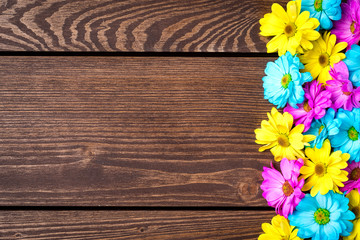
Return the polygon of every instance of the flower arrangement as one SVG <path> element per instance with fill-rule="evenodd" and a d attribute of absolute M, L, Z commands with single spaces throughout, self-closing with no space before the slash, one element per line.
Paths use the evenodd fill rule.
<path fill-rule="evenodd" d="M 274 207 L 276 214 L 270 223 L 262 223 L 263 234 L 259 236 L 258 240 L 279 239 L 298 240 L 302 239 L 347 240 L 360 240 L 360 45 L 360 0 L 290 0 L 285 9 L 275 2 L 271 8 L 271 13 L 267 13 L 260 21 L 260 36 L 272 37 L 266 45 L 268 53 L 278 53 L 278 59 L 267 64 L 263 78 L 264 98 L 275 105 L 267 115 L 268 119 L 261 122 L 261 127 L 255 130 L 256 142 L 261 145 L 259 152 L 270 150 L 277 164 L 270 163 L 270 167 L 263 167 L 263 181 L 260 187 L 269 206 Z M 277 111 L 280 107 L 284 111 Z"/>

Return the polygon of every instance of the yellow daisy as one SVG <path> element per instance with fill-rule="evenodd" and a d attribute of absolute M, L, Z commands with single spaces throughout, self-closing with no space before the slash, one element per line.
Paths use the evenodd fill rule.
<path fill-rule="evenodd" d="M 283 239 L 294 240 L 303 240 L 297 236 L 298 229 L 297 228 L 296 230 L 294 226 L 290 226 L 288 221 L 285 217 L 278 215 L 277 215 L 272 218 L 271 223 L 271 224 L 267 223 L 263 223 L 262 226 L 262 230 L 265 232 L 259 236 L 257 240 L 279 240 Z"/>
<path fill-rule="evenodd" d="M 355 189 L 346 195 L 347 198 L 349 198 L 349 209 L 355 214 L 355 218 L 352 222 L 354 227 L 353 226 L 353 230 L 350 235 L 351 236 L 343 237 L 343 240 L 360 240 L 360 196 L 358 190 L 359 189 Z"/>
<path fill-rule="evenodd" d="M 327 194 L 330 190 L 334 190 L 336 192 L 340 192 L 338 188 L 344 186 L 343 182 L 348 180 L 347 176 L 349 172 L 342 170 L 348 166 L 347 161 L 351 156 L 347 153 L 343 153 L 340 151 L 336 151 L 331 153 L 331 147 L 330 142 L 326 138 L 321 149 L 316 148 L 306 148 L 305 153 L 308 159 L 304 159 L 304 166 L 300 170 L 301 175 L 300 178 L 305 179 L 305 184 L 302 189 L 304 191 L 310 190 L 310 193 L 313 197 L 320 191 L 321 196 Z"/>
<path fill-rule="evenodd" d="M 327 80 L 333 80 L 329 73 L 330 69 L 334 64 L 339 62 L 345 58 L 345 54 L 340 52 L 347 47 L 347 43 L 343 42 L 336 44 L 336 35 L 332 34 L 329 32 L 325 32 L 317 41 L 313 42 L 314 48 L 306 52 L 299 57 L 301 61 L 305 66 L 304 72 L 310 72 L 314 80 L 317 78 L 320 83 L 325 84 Z"/>
<path fill-rule="evenodd" d="M 272 108 L 271 113 L 267 113 L 269 121 L 263 120 L 261 123 L 261 128 L 255 130 L 256 138 L 256 143 L 260 144 L 264 144 L 264 146 L 260 147 L 259 150 L 261 152 L 267 149 L 271 149 L 272 155 L 273 153 L 275 161 L 280 161 L 281 159 L 286 158 L 290 160 L 294 160 L 300 158 L 304 158 L 304 154 L 302 149 L 306 146 L 310 146 L 309 142 L 315 139 L 315 135 L 303 135 L 304 125 L 300 124 L 293 128 L 293 116 L 286 112 L 282 114 L 278 112 L 276 108 Z"/>
<path fill-rule="evenodd" d="M 300 13 L 301 7 L 301 0 L 294 1 L 289 1 L 287 5 L 287 12 L 285 9 L 275 2 L 272 6 L 272 12 L 264 15 L 264 18 L 260 19 L 260 35 L 265 36 L 274 36 L 267 44 L 267 52 L 269 53 L 278 51 L 278 56 L 284 55 L 288 51 L 293 55 L 304 50 L 313 49 L 313 44 L 309 41 L 315 41 L 321 36 L 315 29 L 320 25 L 319 21 L 315 18 L 309 18 L 310 14 L 307 10 Z"/>

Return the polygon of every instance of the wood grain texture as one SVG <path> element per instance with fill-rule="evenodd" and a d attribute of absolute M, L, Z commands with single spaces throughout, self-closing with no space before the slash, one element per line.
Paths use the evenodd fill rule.
<path fill-rule="evenodd" d="M 5 51 L 127 51 L 145 52 L 149 51 L 162 52 L 266 52 L 265 44 L 267 40 L 259 35 L 259 19 L 266 13 L 271 11 L 272 0 L 197 0 L 185 1 L 163 0 L 59 0 L 2 0 L 0 4 L 0 50 Z M 277 1 L 284 7 L 287 1 L 281 0 Z"/>
<path fill-rule="evenodd" d="M 271 211 L 160 211 L 1 211 L 0 218 L 0 239 L 8 240 L 15 239 L 36 239 L 40 240 L 61 239 L 127 239 L 132 240 L 136 239 L 155 240 L 214 239 L 235 239 L 256 239 L 261 232 L 261 223 L 266 222 L 270 222 L 275 213 Z"/>
<path fill-rule="evenodd" d="M 260 127 L 260 123 L 272 107 L 263 97 L 262 78 L 265 65 L 271 58 L 175 58 L 169 57 L 157 58 L 127 57 L 2 57 L 0 67 L 0 177 L 0 205 L 5 205 L 116 206 L 266 206 L 260 190 L 262 166 L 268 166 L 272 156 L 269 152 L 259 154 L 255 139 L 254 129 Z"/>

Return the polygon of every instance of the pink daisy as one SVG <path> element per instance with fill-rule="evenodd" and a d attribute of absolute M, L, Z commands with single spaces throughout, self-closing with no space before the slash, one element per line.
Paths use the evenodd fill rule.
<path fill-rule="evenodd" d="M 348 0 L 348 3 L 341 3 L 342 14 L 342 18 L 338 21 L 334 21 L 334 26 L 331 32 L 337 36 L 338 42 L 348 42 L 348 48 L 346 49 L 351 49 L 351 45 L 359 43 L 360 37 L 360 0 Z"/>
<path fill-rule="evenodd" d="M 330 74 L 334 80 L 328 80 L 326 88 L 331 93 L 332 107 L 336 110 L 342 107 L 346 110 L 352 111 L 353 107 L 359 108 L 360 106 L 359 99 L 360 101 L 360 88 L 354 88 L 352 83 L 349 79 L 349 72 L 347 67 L 345 63 L 342 61 L 333 65 L 335 66 L 330 70 Z"/>
<path fill-rule="evenodd" d="M 301 104 L 297 104 L 298 108 L 296 109 L 288 105 L 284 108 L 284 112 L 288 112 L 294 117 L 295 125 L 302 124 L 305 126 L 304 131 L 306 131 L 310 128 L 313 118 L 318 119 L 322 118 L 325 114 L 327 108 L 331 106 L 331 93 L 328 91 L 320 84 L 316 81 L 311 81 L 313 82 L 305 84 L 304 88 L 305 96 L 305 101 Z"/>
<path fill-rule="evenodd" d="M 348 176 L 349 180 L 343 183 L 344 185 L 345 186 L 339 189 L 343 192 L 345 192 L 346 190 L 347 193 L 357 188 L 360 194 L 360 189 L 359 191 L 360 185 L 360 162 L 358 162 L 352 161 L 352 162 L 348 164 L 348 166 L 343 170 L 345 170 L 349 173 Z"/>
<path fill-rule="evenodd" d="M 269 206 L 275 207 L 276 213 L 281 215 L 287 218 L 289 214 L 292 214 L 295 208 L 299 203 L 300 201 L 305 195 L 301 190 L 304 184 L 304 178 L 298 181 L 298 177 L 300 173 L 300 169 L 303 165 L 303 159 L 295 160 L 289 160 L 285 158 L 280 162 L 281 173 L 273 167 L 272 163 L 270 168 L 264 167 L 264 170 L 262 174 L 264 180 L 260 187 L 263 191 L 263 196 L 267 201 Z"/>

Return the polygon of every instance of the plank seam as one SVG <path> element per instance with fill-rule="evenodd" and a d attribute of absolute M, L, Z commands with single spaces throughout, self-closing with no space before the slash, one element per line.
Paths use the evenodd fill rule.
<path fill-rule="evenodd" d="M 204 206 L 198 207 L 180 207 L 182 206 L 168 207 L 156 206 L 152 207 L 147 206 L 141 207 L 129 207 L 107 206 L 0 206 L 0 211 L 50 211 L 108 211 L 273 211 L 273 208 L 269 207 L 220 207 L 202 207 Z"/>
<path fill-rule="evenodd" d="M 62 56 L 66 57 L 73 56 L 82 56 L 107 57 L 105 56 L 114 57 L 192 57 L 190 58 L 197 57 L 208 57 L 212 58 L 223 57 L 236 57 L 257 58 L 261 57 L 262 58 L 277 57 L 277 54 L 269 54 L 260 52 L 258 53 L 245 53 L 223 52 L 14 52 L 9 51 L 5 52 L 0 52 L 0 56 Z"/>

